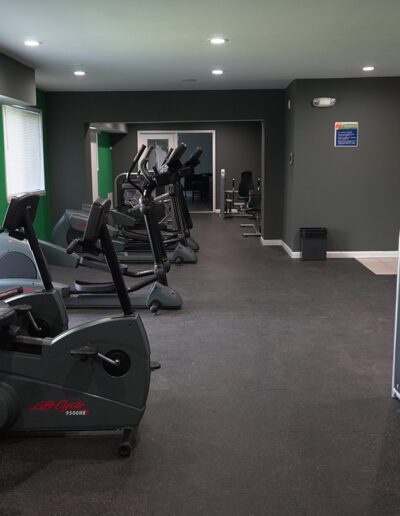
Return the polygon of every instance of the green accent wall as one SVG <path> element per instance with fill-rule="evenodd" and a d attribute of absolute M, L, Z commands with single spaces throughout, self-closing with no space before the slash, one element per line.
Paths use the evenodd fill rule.
<path fill-rule="evenodd" d="M 41 197 L 35 221 L 35 227 L 39 239 L 50 240 L 51 232 L 49 194 L 48 168 L 47 163 L 47 149 L 46 126 L 46 115 L 45 96 L 44 92 L 37 90 L 37 104 L 35 107 L 43 111 L 43 130 L 44 152 L 45 181 L 46 189 L 46 195 Z M 5 165 L 4 139 L 3 120 L 2 109 L 0 104 L 0 224 L 2 223 L 8 204 L 6 194 Z"/>
<path fill-rule="evenodd" d="M 98 186 L 99 196 L 105 198 L 113 191 L 112 157 L 111 150 L 111 140 L 109 134 L 100 132 L 98 136 Z"/>
<path fill-rule="evenodd" d="M 7 206 L 6 191 L 5 168 L 5 160 L 4 139 L 3 116 L 3 112 L 0 104 L 0 224 L 2 224 L 3 220 L 6 210 Z"/>
<path fill-rule="evenodd" d="M 44 92 L 37 90 L 37 103 L 36 107 L 43 111 L 43 134 L 44 156 L 45 183 L 46 195 L 41 197 L 35 221 L 35 228 L 39 239 L 50 241 L 51 239 L 50 204 L 49 195 L 50 195 L 49 188 L 49 178 L 47 156 L 47 135 L 46 112 L 45 96 Z"/>

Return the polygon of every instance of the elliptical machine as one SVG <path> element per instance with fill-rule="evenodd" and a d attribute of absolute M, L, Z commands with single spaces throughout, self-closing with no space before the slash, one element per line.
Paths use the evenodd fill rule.
<path fill-rule="evenodd" d="M 93 203 L 84 237 L 70 245 L 68 253 L 79 247 L 93 253 L 99 241 L 115 283 L 123 314 L 118 316 L 104 318 L 64 331 L 56 336 L 43 338 L 27 335 L 22 329 L 30 307 L 19 304 L 12 306 L 0 300 L 0 433 L 10 435 L 54 434 L 75 431 L 123 431 L 123 437 L 118 449 L 120 456 L 130 456 L 135 432 L 144 413 L 149 389 L 151 372 L 161 366 L 150 362 L 150 349 L 146 332 L 140 317 L 132 308 L 118 261 L 106 224 L 106 219 L 110 206 L 110 200 L 99 200 Z M 24 230 L 29 233 L 29 243 L 41 275 L 49 285 L 48 296 L 57 304 L 60 294 L 51 287 L 51 278 L 33 228 L 32 217 L 37 207 L 38 195 L 28 194 L 11 200 L 3 225 L 16 233 L 24 220 Z M 24 295 L 18 301 L 24 302 Z"/>
<path fill-rule="evenodd" d="M 120 269 L 124 275 L 135 279 L 136 283 L 131 284 L 128 289 L 132 305 L 136 308 L 148 308 L 155 315 L 159 309 L 179 309 L 182 305 L 182 299 L 178 293 L 168 285 L 167 275 L 170 265 L 164 253 L 158 250 L 161 245 L 157 239 L 161 239 L 161 233 L 149 233 L 152 244 L 154 265 L 153 269 L 131 272 L 126 264 L 120 264 Z M 4 253 L 0 255 L 0 289 L 8 289 L 22 286 L 25 292 L 47 289 L 46 282 L 42 279 L 29 246 L 24 240 L 24 235 L 5 226 L 2 231 L 3 237 L 0 242 L 7 243 L 7 249 L 0 245 Z M 75 281 L 73 285 L 55 284 L 56 289 L 61 292 L 67 309 L 98 308 L 114 309 L 120 306 L 114 283 L 110 281 L 97 283 L 81 281 Z M 88 255 L 81 256 L 76 253 L 66 254 L 65 250 L 49 243 L 39 242 L 41 250 L 49 263 L 54 264 L 53 257 L 58 256 L 57 264 L 75 267 L 82 266 L 103 271 L 108 271 L 108 267 L 104 260 Z M 135 157 L 134 162 L 138 161 L 144 150 L 143 145 Z M 68 260 L 63 260 L 59 258 L 60 253 L 66 256 Z M 26 223 L 21 219 L 21 225 Z M 153 216 L 149 212 L 148 217 Z"/>
<path fill-rule="evenodd" d="M 128 292 L 132 292 L 135 300 L 137 295 L 135 290 L 156 280 L 145 300 L 151 312 L 155 315 L 160 308 L 179 309 L 182 305 L 182 300 L 178 293 L 168 285 L 167 272 L 170 268 L 170 264 L 163 244 L 161 232 L 154 214 L 152 196 L 153 186 L 149 187 L 144 191 L 139 187 L 137 187 L 141 194 L 140 212 L 144 219 L 148 233 L 152 256 L 154 257 L 154 269 L 149 271 L 143 271 L 135 273 L 131 273 L 127 270 L 123 270 L 123 274 L 130 277 L 143 278 L 137 285 L 128 288 Z M 103 303 L 103 300 L 110 297 L 107 293 L 107 289 L 111 287 L 112 291 L 116 291 L 114 284 L 106 283 L 102 283 L 94 284 L 90 282 L 79 281 L 75 281 L 74 286 L 74 294 L 65 300 L 68 308 L 76 307 L 78 308 L 89 304 L 89 306 L 95 305 L 96 301 Z M 149 146 L 142 160 L 142 168 L 146 166 L 153 147 Z M 128 174 L 128 181 L 130 181 L 131 170 Z M 150 276 L 150 279 L 146 279 L 145 276 Z M 124 267 L 120 263 L 120 269 Z M 69 246 L 70 249 L 74 241 Z M 99 250 L 92 251 L 98 253 Z"/>
<path fill-rule="evenodd" d="M 129 264 L 138 263 L 149 263 L 155 261 L 151 250 L 152 245 L 150 241 L 151 235 L 138 235 L 134 228 L 136 224 L 135 216 L 131 210 L 129 215 L 114 210 L 110 213 L 109 222 L 109 229 L 119 260 L 123 263 Z M 87 213 L 83 211 L 66 210 L 52 231 L 52 240 L 59 246 L 66 248 L 73 239 L 80 236 L 84 231 L 87 219 Z M 185 235 L 170 235 L 166 238 L 160 233 L 159 237 L 165 247 L 167 257 L 169 262 L 178 264 L 187 263 L 197 263 L 197 256 L 186 244 Z M 165 163 L 165 167 L 173 169 L 180 165 L 180 159 L 186 149 L 185 144 L 180 144 L 169 156 Z M 130 177 L 146 146 L 142 145 L 135 157 L 127 174 Z M 146 159 L 141 160 L 141 168 L 145 161 L 147 165 L 151 145 L 146 152 Z"/>
<path fill-rule="evenodd" d="M 195 167 L 200 164 L 200 159 L 199 159 L 203 152 L 201 148 L 197 147 L 186 162 L 178 164 L 174 169 L 171 175 L 172 187 L 171 204 L 172 202 L 172 216 L 174 224 L 174 230 L 183 235 L 185 244 L 194 251 L 199 251 L 200 247 L 198 243 L 191 235 L 190 231 L 193 227 L 193 223 L 182 188 L 181 179 L 184 177 L 192 176 L 194 173 Z"/>

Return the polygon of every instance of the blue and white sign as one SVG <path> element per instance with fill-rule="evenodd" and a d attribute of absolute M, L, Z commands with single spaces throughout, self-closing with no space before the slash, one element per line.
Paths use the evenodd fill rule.
<path fill-rule="evenodd" d="M 358 140 L 359 126 L 358 122 L 335 122 L 335 147 L 358 147 Z"/>

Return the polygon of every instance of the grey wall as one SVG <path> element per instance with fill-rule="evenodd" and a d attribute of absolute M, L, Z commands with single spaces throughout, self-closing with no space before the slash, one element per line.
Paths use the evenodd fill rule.
<path fill-rule="evenodd" d="M 284 213 L 285 241 L 294 249 L 298 249 L 297 229 L 302 226 L 327 226 L 329 233 L 329 250 L 396 250 L 400 222 L 400 164 L 398 151 L 400 140 L 400 78 L 369 78 L 363 79 L 329 80 L 297 80 L 293 90 L 295 111 L 287 117 L 286 146 L 294 148 L 295 160 L 291 171 L 286 165 L 285 209 Z M 334 125 L 335 121 L 359 121 L 359 148 L 334 148 Z M 322 96 L 337 97 L 337 104 L 333 108 L 319 109 L 311 107 L 311 99 Z"/>
<path fill-rule="evenodd" d="M 11 103 L 17 101 L 30 105 L 36 105 L 35 70 L 5 55 L 0 53 L 0 96 L 6 97 Z M 6 99 L 2 99 L 2 103 L 6 103 Z"/>
<path fill-rule="evenodd" d="M 90 176 L 86 170 L 85 136 L 89 122 L 153 122 L 230 121 L 240 121 L 259 120 L 264 123 L 265 167 L 261 166 L 263 185 L 263 238 L 281 238 L 282 228 L 283 168 L 283 152 L 284 130 L 283 110 L 284 92 L 280 90 L 242 90 L 230 91 L 158 92 L 131 92 L 51 93 L 45 94 L 48 110 L 48 135 L 50 188 L 51 194 L 53 223 L 58 218 L 66 207 L 79 208 L 81 201 L 90 201 Z M 233 169 L 234 164 L 228 166 Z"/>
<path fill-rule="evenodd" d="M 241 170 L 253 170 L 254 183 L 261 174 L 261 122 L 210 122 L 208 123 L 201 123 L 151 124 L 129 124 L 129 135 L 119 139 L 113 146 L 113 167 L 115 176 L 129 168 L 129 164 L 137 150 L 137 132 L 143 130 L 169 130 L 173 131 L 198 130 L 216 130 L 216 167 L 217 171 L 216 186 L 216 194 L 217 208 L 219 208 L 219 172 L 223 167 L 226 171 L 226 186 L 231 187 L 231 182 L 234 177 L 239 181 Z"/>
<path fill-rule="evenodd" d="M 295 154 L 295 123 L 296 101 L 296 82 L 292 82 L 286 90 L 285 93 L 285 134 L 284 157 L 284 185 L 283 208 L 283 228 L 282 237 L 285 242 L 289 243 L 292 239 L 294 220 L 293 212 L 294 196 L 294 182 L 296 161 L 294 159 L 293 164 L 289 164 L 289 153 Z M 289 110 L 288 106 L 289 101 L 291 106 Z"/>

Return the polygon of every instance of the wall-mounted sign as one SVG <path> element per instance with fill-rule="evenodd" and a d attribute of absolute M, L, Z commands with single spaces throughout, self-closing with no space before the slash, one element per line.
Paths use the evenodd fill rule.
<path fill-rule="evenodd" d="M 358 142 L 359 122 L 335 122 L 335 136 L 334 143 L 335 147 L 358 147 Z"/>

